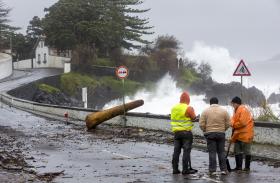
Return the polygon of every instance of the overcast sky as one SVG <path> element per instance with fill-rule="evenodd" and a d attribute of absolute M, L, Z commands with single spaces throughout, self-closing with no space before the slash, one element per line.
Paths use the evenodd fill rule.
<path fill-rule="evenodd" d="M 143 7 L 152 9 L 145 15 L 150 18 L 150 25 L 154 26 L 155 35 L 151 39 L 159 35 L 167 34 L 176 36 L 182 43 L 182 47 L 186 52 L 192 49 L 197 41 L 201 42 L 209 46 L 215 46 L 227 49 L 232 56 L 238 58 L 242 58 L 246 60 L 253 61 L 265 60 L 274 56 L 280 54 L 280 0 L 144 0 Z M 42 17 L 44 14 L 43 9 L 50 6 L 58 0 L 2 0 L 5 4 L 13 9 L 10 18 L 13 24 L 23 28 L 22 32 L 25 32 L 28 22 L 36 15 Z"/>

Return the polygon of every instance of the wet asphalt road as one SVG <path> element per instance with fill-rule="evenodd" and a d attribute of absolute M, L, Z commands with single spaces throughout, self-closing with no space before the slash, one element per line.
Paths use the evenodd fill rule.
<path fill-rule="evenodd" d="M 67 125 L 62 121 L 54 121 L 38 117 L 22 111 L 3 105 L 0 109 L 0 113 L 1 129 L 5 128 L 4 134 L 13 136 L 17 142 L 21 144 L 22 150 L 28 164 L 32 166 L 34 170 L 40 174 L 51 172 L 57 172 L 64 171 L 64 175 L 58 177 L 52 182 L 114 182 L 118 183 L 141 182 L 239 182 L 280 182 L 279 169 L 268 166 L 260 162 L 252 162 L 252 172 L 249 174 L 244 173 L 240 174 L 232 173 L 227 176 L 219 176 L 211 177 L 207 176 L 207 169 L 208 157 L 207 153 L 196 150 L 192 150 L 192 157 L 193 167 L 199 170 L 199 174 L 190 176 L 172 175 L 170 160 L 172 153 L 173 145 L 142 142 L 126 137 L 121 138 L 111 134 L 113 127 L 105 125 L 92 132 L 87 132 L 84 125 Z M 233 159 L 230 160 L 233 166 Z M 148 132 L 140 132 L 148 134 Z"/>
<path fill-rule="evenodd" d="M 27 84 L 31 82 L 48 76 L 57 75 L 63 72 L 61 69 L 33 69 L 35 70 L 18 71 L 16 70 L 12 76 L 7 79 L 0 80 L 0 92 L 7 91 L 8 91 L 17 87 Z"/>
<path fill-rule="evenodd" d="M 219 175 L 212 177 L 207 176 L 207 172 L 208 154 L 204 152 L 193 149 L 192 154 L 192 159 L 193 167 L 199 170 L 198 174 L 190 176 L 172 175 L 171 163 L 171 158 L 173 147 L 169 144 L 159 144 L 159 141 L 153 142 L 140 141 L 127 135 L 120 136 L 111 132 L 115 130 L 121 134 L 120 127 L 114 127 L 105 125 L 101 125 L 99 129 L 89 132 L 87 131 L 83 122 L 77 122 L 81 125 L 66 125 L 64 121 L 59 121 L 47 119 L 0 104 L 0 118 L 1 138 L 8 137 L 12 139 L 14 144 L 20 144 L 16 147 L 21 150 L 26 162 L 39 174 L 50 172 L 57 172 L 64 171 L 64 175 L 56 177 L 52 182 L 99 182 L 130 183 L 153 182 L 176 182 L 180 183 L 185 182 L 246 182 L 250 183 L 261 182 L 280 182 L 280 168 L 275 168 L 259 162 L 252 162 L 252 170 L 250 174 L 242 173 L 241 174 L 233 173 L 227 176 L 223 176 Z M 14 176 L 14 178 L 7 178 L 14 172 L 9 172 L 1 173 L 0 167 L 0 182 L 22 182 L 33 181 L 41 182 L 30 176 Z M 13 84 L 19 85 L 40 77 L 44 75 L 39 72 L 41 76 L 35 75 L 36 71 L 28 78 L 22 78 L 16 81 L 0 83 L 0 90 L 4 90 L 12 88 Z M 153 134 L 141 130 L 136 133 L 147 136 L 153 135 Z M 233 160 L 231 157 L 230 161 L 233 167 Z"/>

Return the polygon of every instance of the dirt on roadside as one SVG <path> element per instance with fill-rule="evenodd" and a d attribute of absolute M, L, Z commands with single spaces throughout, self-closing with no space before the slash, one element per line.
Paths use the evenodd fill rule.
<path fill-rule="evenodd" d="M 34 168 L 34 167 L 29 165 L 25 160 L 32 160 L 34 157 L 29 157 L 25 155 L 23 151 L 27 151 L 28 148 L 22 139 L 27 139 L 28 137 L 23 133 L 10 128 L 6 126 L 0 126 L 0 145 L 1 143 L 0 152 L 0 182 L 10 183 L 19 182 L 17 183 L 34 182 L 50 182 L 57 176 L 63 174 L 63 172 L 53 172 L 42 174 L 38 174 Z"/>

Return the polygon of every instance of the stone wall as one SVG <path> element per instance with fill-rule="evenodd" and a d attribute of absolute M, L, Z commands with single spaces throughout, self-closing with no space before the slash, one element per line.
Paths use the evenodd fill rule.
<path fill-rule="evenodd" d="M 11 75 L 12 73 L 12 59 L 10 55 L 2 53 L 0 53 L 0 79 L 6 78 L 7 77 Z"/>
<path fill-rule="evenodd" d="M 69 64 L 70 58 L 62 57 L 52 56 L 48 56 L 46 61 L 36 61 L 35 57 L 33 60 L 33 68 L 64 68 L 64 64 L 66 63 Z M 30 59 L 26 59 L 28 60 L 23 60 L 16 62 L 12 63 L 14 64 L 14 69 L 25 69 L 32 68 L 32 60 Z"/>

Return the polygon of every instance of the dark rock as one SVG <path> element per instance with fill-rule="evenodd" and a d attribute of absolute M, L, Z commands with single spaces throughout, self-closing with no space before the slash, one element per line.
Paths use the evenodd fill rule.
<path fill-rule="evenodd" d="M 64 93 L 60 92 L 52 93 L 48 93 L 44 91 L 37 89 L 37 90 L 34 95 L 32 99 L 32 101 L 38 102 L 39 103 L 52 104 L 56 105 L 71 106 L 71 102 L 70 98 L 65 95 Z"/>
<path fill-rule="evenodd" d="M 264 95 L 260 90 L 253 86 L 254 87 L 247 88 L 243 86 L 238 82 L 234 82 L 223 84 L 225 83 L 218 83 L 211 81 L 213 80 L 209 80 L 207 81 L 200 81 L 191 85 L 190 91 L 193 93 L 198 94 L 204 94 L 206 95 L 205 100 L 205 102 L 209 103 L 210 98 L 213 97 L 217 97 L 219 100 L 219 104 L 223 105 L 227 105 L 230 104 L 231 99 L 235 96 L 241 96 L 241 89 L 242 91 L 242 97 L 243 103 L 247 104 L 253 107 L 256 107 L 262 105 L 266 100 L 265 96 Z"/>
<path fill-rule="evenodd" d="M 269 102 L 267 103 L 272 104 L 280 103 L 280 94 L 273 93 L 269 96 L 268 101 Z"/>
<path fill-rule="evenodd" d="M 121 93 L 114 91 L 108 86 L 99 86 L 93 91 L 89 91 L 88 96 L 88 105 L 93 108 L 100 109 L 102 109 L 106 103 L 110 102 L 110 101 L 121 97 L 122 95 Z"/>

